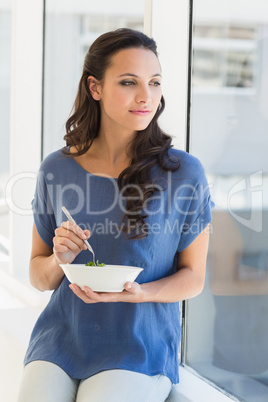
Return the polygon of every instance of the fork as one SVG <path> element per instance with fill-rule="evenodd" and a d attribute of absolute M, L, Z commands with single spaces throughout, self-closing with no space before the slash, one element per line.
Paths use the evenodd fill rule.
<path fill-rule="evenodd" d="M 96 266 L 95 255 L 95 254 L 92 247 L 91 246 L 88 242 L 88 241 L 83 239 L 83 241 L 87 247 L 90 252 L 91 252 L 93 256 L 93 260 L 94 266 Z M 73 218 L 70 214 L 68 210 L 67 210 L 65 206 L 62 206 L 62 210 L 68 219 L 74 223 L 75 224 L 76 224 L 75 220 Z"/>

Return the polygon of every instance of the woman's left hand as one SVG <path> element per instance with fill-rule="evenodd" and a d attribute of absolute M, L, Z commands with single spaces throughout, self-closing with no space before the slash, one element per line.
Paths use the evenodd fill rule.
<path fill-rule="evenodd" d="M 69 285 L 70 289 L 83 301 L 88 304 L 103 302 L 122 302 L 139 303 L 143 301 L 143 294 L 141 286 L 136 282 L 127 282 L 124 287 L 124 290 L 121 292 L 93 292 L 90 288 L 85 286 L 82 290 L 78 285 L 74 284 Z"/>

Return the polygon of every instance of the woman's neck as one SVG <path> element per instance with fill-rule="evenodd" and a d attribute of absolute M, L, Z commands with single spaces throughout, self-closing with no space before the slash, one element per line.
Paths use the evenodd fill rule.
<path fill-rule="evenodd" d="M 92 145 L 90 149 L 93 154 L 108 163 L 112 168 L 125 163 L 129 163 L 131 159 L 131 141 L 135 138 L 135 133 L 128 135 L 120 135 L 112 133 L 104 132 L 100 131 L 98 137 L 94 140 Z"/>

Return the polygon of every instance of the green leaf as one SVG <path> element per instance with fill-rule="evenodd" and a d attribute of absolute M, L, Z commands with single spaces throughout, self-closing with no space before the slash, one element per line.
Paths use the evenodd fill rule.
<path fill-rule="evenodd" d="M 96 264 L 96 266 L 99 267 L 105 266 L 107 264 L 101 263 L 101 265 L 97 259 Z M 86 266 L 95 266 L 93 261 L 89 261 L 89 262 L 84 265 Z"/>

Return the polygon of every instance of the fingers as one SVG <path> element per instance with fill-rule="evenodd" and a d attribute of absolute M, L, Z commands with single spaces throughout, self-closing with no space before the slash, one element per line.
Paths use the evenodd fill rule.
<path fill-rule="evenodd" d="M 68 232 L 71 232 L 78 236 L 80 238 L 85 240 L 86 239 L 90 236 L 90 234 L 89 230 L 84 230 L 84 231 L 76 224 L 71 221 L 62 222 L 60 229 L 61 228 L 62 228 Z"/>
<path fill-rule="evenodd" d="M 86 250 L 85 244 L 83 242 L 76 239 L 72 240 L 66 237 L 62 237 L 56 236 L 53 239 L 54 251 L 58 252 L 59 253 L 64 253 L 70 251 L 77 255 L 81 250 Z"/>
<path fill-rule="evenodd" d="M 101 301 L 101 294 L 99 293 L 94 292 L 88 287 L 86 287 L 82 290 L 79 286 L 75 284 L 72 284 L 68 286 L 70 287 L 70 288 L 76 295 L 78 297 L 83 301 L 88 304 L 97 303 Z"/>
<path fill-rule="evenodd" d="M 86 286 L 82 289 L 78 285 L 74 284 L 69 285 L 70 288 L 75 294 L 78 297 L 83 301 L 88 304 L 103 302 L 129 302 L 136 303 L 141 301 L 139 297 L 140 291 L 140 285 L 135 282 L 127 282 L 125 285 L 125 290 L 121 292 L 97 292 L 91 291 L 93 290 Z"/>
<path fill-rule="evenodd" d="M 131 291 L 132 290 L 133 292 L 133 287 L 131 282 L 126 282 L 124 286 L 124 287 L 126 291 Z"/>
<path fill-rule="evenodd" d="M 90 233 L 88 230 L 83 231 L 79 226 L 70 221 L 66 221 L 68 222 L 63 222 L 61 226 L 55 230 L 55 236 L 53 239 L 54 247 L 57 252 L 65 252 L 70 250 L 76 253 L 80 252 L 82 250 L 86 250 L 87 247 L 83 241 L 89 237 Z"/>
<path fill-rule="evenodd" d="M 118 293 L 109 293 L 95 292 L 90 289 L 90 288 L 85 286 L 82 290 L 78 285 L 74 284 L 70 284 L 69 286 L 70 288 L 76 295 L 78 297 L 83 301 L 88 304 L 103 302 L 114 302 L 119 301 L 120 295 L 122 294 Z"/>

